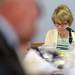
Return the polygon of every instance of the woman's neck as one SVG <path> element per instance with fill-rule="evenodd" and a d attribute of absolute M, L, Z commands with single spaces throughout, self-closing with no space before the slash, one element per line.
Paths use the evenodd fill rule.
<path fill-rule="evenodd" d="M 69 34 L 70 33 L 66 30 L 59 31 L 58 29 L 58 35 L 62 38 L 67 38 Z"/>

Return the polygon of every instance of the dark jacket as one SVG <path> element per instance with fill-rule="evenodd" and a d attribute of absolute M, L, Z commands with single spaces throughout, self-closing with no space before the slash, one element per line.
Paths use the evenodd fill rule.
<path fill-rule="evenodd" d="M 11 47 L 7 42 L 5 38 L 0 31 L 0 75 L 26 75 L 23 70 L 19 61 L 16 53 L 14 48 Z"/>

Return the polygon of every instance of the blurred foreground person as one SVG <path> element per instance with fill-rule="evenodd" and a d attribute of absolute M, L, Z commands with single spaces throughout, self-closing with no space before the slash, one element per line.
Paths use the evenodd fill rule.
<path fill-rule="evenodd" d="M 25 70 L 23 66 L 23 59 L 25 56 L 28 50 L 29 46 L 29 44 L 28 44 L 32 38 L 33 34 L 34 36 L 35 28 L 35 22 L 38 16 L 38 12 L 39 12 L 37 7 L 36 0 L 0 0 L 0 75 L 25 75 Z"/>

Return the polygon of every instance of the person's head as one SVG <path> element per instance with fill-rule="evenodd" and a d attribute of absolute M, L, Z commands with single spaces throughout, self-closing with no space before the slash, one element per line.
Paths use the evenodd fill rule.
<path fill-rule="evenodd" d="M 17 33 L 21 40 L 25 41 L 29 41 L 32 37 L 35 31 L 35 22 L 37 18 L 39 15 L 39 8 L 36 2 L 36 0 L 1 0 L 0 3 L 0 14 L 6 18 L 12 25 L 14 29 Z"/>
<path fill-rule="evenodd" d="M 70 26 L 71 26 L 71 25 L 73 21 L 73 17 L 71 12 L 69 8 L 67 8 L 69 7 L 63 4 L 59 6 L 55 9 L 55 10 L 52 16 L 52 20 L 58 30 L 64 30 L 67 25 Z"/>

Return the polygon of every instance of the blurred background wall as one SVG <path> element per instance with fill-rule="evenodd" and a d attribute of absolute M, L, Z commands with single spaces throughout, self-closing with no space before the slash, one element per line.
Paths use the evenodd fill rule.
<path fill-rule="evenodd" d="M 38 31 L 35 37 L 32 41 L 35 42 L 44 42 L 44 41 L 47 31 L 53 28 L 54 28 L 51 18 L 53 12 L 56 7 L 61 4 L 65 4 L 70 8 L 72 12 L 74 17 L 74 21 L 72 25 L 72 28 L 75 29 L 75 0 L 38 0 L 40 1 L 39 5 L 40 4 L 42 11 L 42 15 L 40 19 L 39 18 L 38 27 Z"/>

